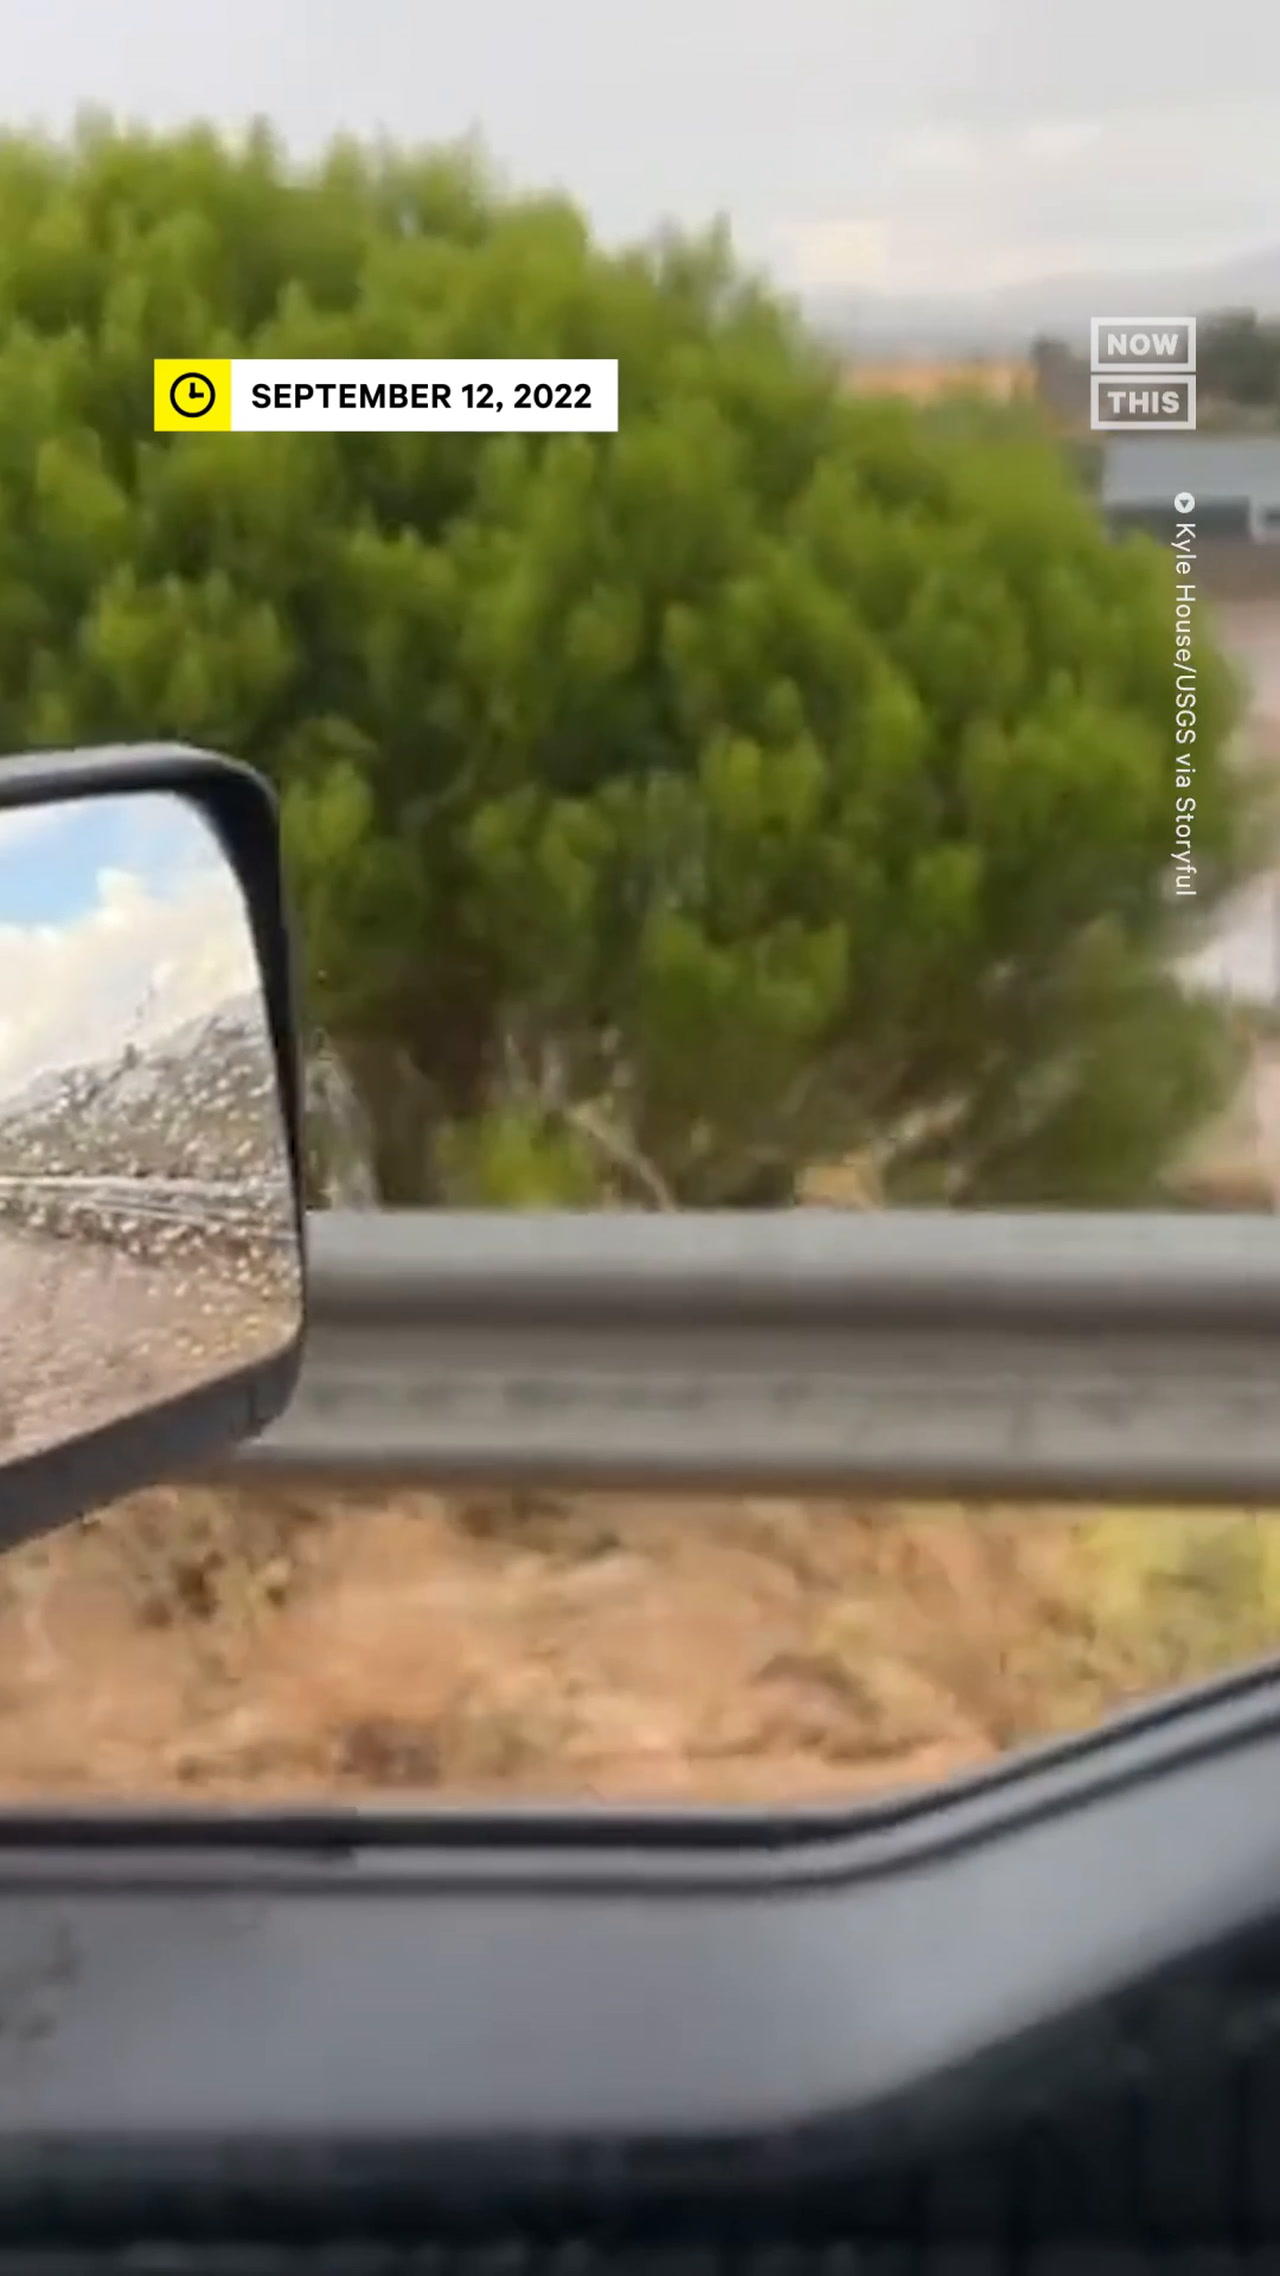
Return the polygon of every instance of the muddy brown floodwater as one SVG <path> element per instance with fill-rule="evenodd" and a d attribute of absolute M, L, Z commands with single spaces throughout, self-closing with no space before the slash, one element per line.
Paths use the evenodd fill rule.
<path fill-rule="evenodd" d="M 174 1255 L 134 1255 L 124 1247 L 87 1238 L 42 1236 L 0 1228 L 0 1461 L 37 1454 L 274 1355 L 286 1345 L 298 1327 L 298 1293 L 293 1271 L 265 1250 L 232 1257 L 196 1243 Z"/>
<path fill-rule="evenodd" d="M 1222 601 L 1211 608 L 1213 630 L 1230 657 L 1246 676 L 1254 721 L 1273 731 L 1280 727 L 1280 602 L 1274 594 Z"/>

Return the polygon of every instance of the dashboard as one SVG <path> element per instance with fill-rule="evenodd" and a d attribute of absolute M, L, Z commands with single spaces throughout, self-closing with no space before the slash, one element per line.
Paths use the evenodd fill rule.
<path fill-rule="evenodd" d="M 153 2276 L 167 2251 L 365 2251 L 366 2261 L 295 2261 L 290 2266 L 409 2266 L 403 2254 L 683 2253 L 905 2253 L 980 2252 L 982 2267 L 1038 2268 L 1043 2253 L 1280 2247 L 1280 1671 L 1265 1667 L 943 1789 L 855 1813 L 387 1812 L 10 1814 L 0 1824 L 0 2252 L 76 2250 L 89 2268 L 110 2250 Z"/>

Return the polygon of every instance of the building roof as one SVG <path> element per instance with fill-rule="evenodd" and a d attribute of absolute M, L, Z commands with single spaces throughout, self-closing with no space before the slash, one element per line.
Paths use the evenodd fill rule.
<path fill-rule="evenodd" d="M 1179 491 L 1190 490 L 1199 500 L 1261 497 L 1280 504 L 1280 435 L 1217 435 L 1189 433 L 1135 434 L 1107 437 L 1104 453 L 1101 496 L 1104 506 L 1168 504 Z"/>

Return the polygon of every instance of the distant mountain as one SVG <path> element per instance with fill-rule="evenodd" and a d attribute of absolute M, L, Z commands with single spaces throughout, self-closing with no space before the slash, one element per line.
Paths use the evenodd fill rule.
<path fill-rule="evenodd" d="M 0 1174 L 185 1177 L 217 1180 L 280 1167 L 275 1073 L 260 997 L 249 991 L 142 1044 L 127 1046 L 103 1058 L 53 1070 L 0 1102 Z"/>
<path fill-rule="evenodd" d="M 1203 316 L 1228 307 L 1254 308 L 1260 314 L 1280 314 L 1280 247 L 1277 243 L 1213 266 L 1129 272 L 1083 272 L 996 289 L 990 293 L 925 297 L 833 292 L 807 296 L 802 305 L 812 326 L 841 349 L 873 348 L 877 353 L 1007 353 L 1025 349 L 1038 333 L 1052 333 L 1087 353 L 1089 319 L 1094 316 Z"/>

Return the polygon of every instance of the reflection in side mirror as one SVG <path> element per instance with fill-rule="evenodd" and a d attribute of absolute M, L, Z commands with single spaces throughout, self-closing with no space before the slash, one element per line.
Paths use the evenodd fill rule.
<path fill-rule="evenodd" d="M 125 790 L 0 809 L 0 1346 L 0 1466 L 43 1454 L 274 1359 L 298 1339 L 303 1287 L 293 1177 L 262 978 L 240 882 L 199 804 L 173 791 Z"/>

